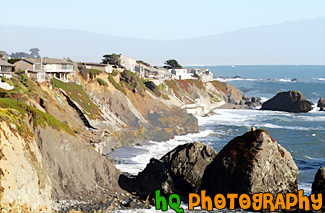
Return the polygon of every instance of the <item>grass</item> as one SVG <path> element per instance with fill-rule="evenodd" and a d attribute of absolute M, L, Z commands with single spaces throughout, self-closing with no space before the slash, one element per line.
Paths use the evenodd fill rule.
<path fill-rule="evenodd" d="M 117 74 L 119 73 L 117 69 L 113 69 L 112 73 L 110 74 L 115 77 L 115 76 L 119 75 Z"/>
<path fill-rule="evenodd" d="M 161 93 L 163 99 L 168 100 L 170 100 L 170 98 L 168 97 L 169 96 L 163 93 Z"/>
<path fill-rule="evenodd" d="M 106 86 L 107 88 L 108 85 L 103 79 L 99 78 L 97 78 L 97 82 L 102 86 Z"/>
<path fill-rule="evenodd" d="M 26 124 L 22 119 L 21 116 L 17 110 L 11 109 L 0 109 L 0 122 L 4 121 L 5 122 L 6 122 L 11 130 L 14 134 L 17 133 L 27 142 L 27 141 L 31 141 L 33 137 L 33 133 L 30 130 Z M 1 130 L 1 126 L 0 128 Z"/>
<path fill-rule="evenodd" d="M 12 90 L 7 91 L 7 90 L 0 89 L 0 97 L 3 98 L 8 98 L 17 99 L 23 101 L 24 101 L 29 98 L 31 98 L 37 101 L 42 97 L 48 97 L 48 93 L 44 91 L 33 81 L 22 73 L 18 75 L 18 77 L 14 76 L 12 80 L 8 81 L 10 85 L 14 86 L 14 89 Z"/>
<path fill-rule="evenodd" d="M 216 81 L 211 81 L 210 84 L 211 82 L 213 86 L 217 89 L 221 91 L 226 93 L 226 88 L 222 82 L 218 81 L 214 80 Z"/>
<path fill-rule="evenodd" d="M 44 128 L 48 125 L 53 128 L 59 130 L 63 130 L 72 135 L 75 135 L 72 129 L 70 129 L 70 128 L 66 122 L 61 122 L 51 115 L 50 115 L 39 110 L 24 103 L 23 102 L 7 98 L 0 98 L 0 107 L 6 109 L 13 109 L 15 110 L 20 114 L 16 115 L 18 118 L 25 119 L 26 115 L 30 116 L 29 121 L 33 126 L 35 129 L 38 125 Z"/>
<path fill-rule="evenodd" d="M 109 75 L 108 79 L 111 84 L 118 90 L 120 91 L 126 95 L 126 91 L 117 83 L 111 75 Z"/>
<path fill-rule="evenodd" d="M 83 87 L 75 83 L 65 83 L 61 81 L 54 78 L 51 81 L 54 88 L 59 88 L 63 89 L 70 98 L 76 102 L 82 107 L 84 112 L 89 118 L 90 119 L 97 119 L 102 120 L 101 115 L 103 114 L 102 113 L 98 107 L 92 102 L 87 94 L 84 90 Z"/>
<path fill-rule="evenodd" d="M 96 78 L 96 74 L 97 75 L 103 72 L 103 71 L 96 69 L 88 69 L 90 79 L 91 78 L 92 79 Z"/>

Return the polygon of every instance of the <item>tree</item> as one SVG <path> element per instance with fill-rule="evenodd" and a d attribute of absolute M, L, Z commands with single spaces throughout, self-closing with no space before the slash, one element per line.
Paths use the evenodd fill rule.
<path fill-rule="evenodd" d="M 17 52 L 13 53 L 9 56 L 12 58 L 28 58 L 31 56 L 27 53 L 23 52 Z"/>
<path fill-rule="evenodd" d="M 107 54 L 103 56 L 104 58 L 103 60 L 102 58 L 102 63 L 105 64 L 117 65 L 119 66 L 121 61 L 120 59 L 120 55 L 116 54 L 111 54 L 109 55 Z"/>
<path fill-rule="evenodd" d="M 41 51 L 37 48 L 33 48 L 29 50 L 31 52 L 30 57 L 33 58 L 40 58 L 39 51 Z"/>
<path fill-rule="evenodd" d="M 170 69 L 182 69 L 182 66 L 177 62 L 178 61 L 174 59 L 171 59 L 167 60 L 164 64 L 166 65 L 165 68 Z"/>

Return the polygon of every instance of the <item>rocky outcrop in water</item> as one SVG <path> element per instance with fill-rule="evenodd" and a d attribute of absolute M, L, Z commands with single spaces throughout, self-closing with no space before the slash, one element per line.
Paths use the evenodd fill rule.
<path fill-rule="evenodd" d="M 283 111 L 297 113 L 303 113 L 308 112 L 312 110 L 312 103 L 306 100 L 305 96 L 300 92 L 298 91 L 290 91 L 286 92 L 281 92 L 279 93 L 274 97 L 264 103 L 263 104 L 261 110 L 266 110 Z"/>
<path fill-rule="evenodd" d="M 185 195 L 191 192 L 196 192 L 200 189 L 202 176 L 207 165 L 209 165 L 217 154 L 213 148 L 198 142 L 181 145 L 177 147 L 162 157 L 160 160 L 152 159 L 145 169 L 137 176 L 135 181 L 136 189 L 135 189 L 140 195 L 144 196 L 153 195 L 155 190 L 161 190 L 161 193 L 165 194 L 169 194 L 177 192 L 181 195 Z"/>
<path fill-rule="evenodd" d="M 315 176 L 315 177 L 314 181 L 312 185 L 312 194 L 317 194 L 322 193 L 323 203 L 323 210 L 325 210 L 325 204 L 324 200 L 325 196 L 325 169 L 322 165 L 318 170 Z"/>
<path fill-rule="evenodd" d="M 212 195 L 219 193 L 223 194 L 232 193 L 242 193 L 251 194 L 265 192 L 274 194 L 279 193 L 293 193 L 297 192 L 297 176 L 299 172 L 297 167 L 290 153 L 279 144 L 264 130 L 257 130 L 248 132 L 241 136 L 235 138 L 228 143 L 218 154 L 212 163 L 207 166 L 202 179 L 202 190 L 207 190 L 207 194 Z"/>
<path fill-rule="evenodd" d="M 322 97 L 321 97 L 318 102 L 317 107 L 321 108 L 320 109 L 320 111 L 325 111 L 325 99 Z"/>

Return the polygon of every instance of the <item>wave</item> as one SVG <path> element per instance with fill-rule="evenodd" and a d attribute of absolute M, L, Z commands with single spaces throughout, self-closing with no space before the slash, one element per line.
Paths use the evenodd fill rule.
<path fill-rule="evenodd" d="M 152 158 L 160 159 L 164 155 L 179 145 L 185 144 L 186 143 L 198 141 L 200 138 L 204 138 L 208 136 L 214 132 L 211 130 L 205 130 L 198 133 L 192 133 L 182 136 L 175 136 L 175 138 L 164 142 L 160 142 L 152 141 L 138 145 L 140 146 L 125 147 L 117 149 L 108 155 L 121 163 L 115 165 L 116 167 L 123 172 L 127 172 L 133 175 L 137 175 L 141 171 L 143 170 L 150 161 L 151 157 Z"/>
<path fill-rule="evenodd" d="M 277 81 L 284 82 L 292 82 L 291 79 L 285 78 L 284 79 L 280 79 Z"/>
<path fill-rule="evenodd" d="M 216 78 L 213 80 L 217 80 L 221 82 L 236 81 L 254 81 L 263 80 L 261 79 L 245 78 Z"/>
<path fill-rule="evenodd" d="M 312 78 L 315 80 L 321 81 L 325 81 L 325 78 Z"/>
<path fill-rule="evenodd" d="M 303 183 L 298 183 L 298 189 L 300 190 L 304 190 L 304 195 L 308 195 L 307 196 L 311 194 L 311 191 L 312 183 L 311 183 L 301 182 Z"/>

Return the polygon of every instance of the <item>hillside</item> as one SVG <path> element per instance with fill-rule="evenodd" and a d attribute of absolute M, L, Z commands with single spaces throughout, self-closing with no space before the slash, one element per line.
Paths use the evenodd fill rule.
<path fill-rule="evenodd" d="M 0 120 L 1 124 L 0 145 L 0 181 L 0 206 L 8 211 L 12 210 L 23 211 L 27 209 L 31 211 L 46 210 L 59 206 L 67 200 L 76 200 L 80 202 L 101 202 L 106 199 L 112 199 L 117 194 L 122 196 L 126 192 L 119 187 L 120 173 L 105 155 L 118 147 L 147 142 L 148 140 L 165 141 L 177 135 L 199 132 L 197 118 L 189 112 L 206 116 L 214 108 L 227 102 L 247 107 L 243 101 L 245 99 L 247 104 L 251 104 L 243 94 L 229 84 L 216 81 L 204 84 L 199 80 L 190 80 L 168 81 L 158 87 L 126 70 L 122 73 L 114 72 L 110 74 L 98 72 L 94 75 L 90 69 L 82 73 L 78 71 L 68 84 L 53 78 L 51 82 L 37 84 L 22 73 L 15 74 L 12 80 L 5 81 L 14 87 L 13 91 L 0 89 Z M 17 176 L 18 167 L 23 167 L 26 172 Z M 17 193 L 12 194 L 12 188 L 17 188 Z M 27 191 L 31 186 L 34 191 Z M 21 185 L 14 185 L 17 181 Z"/>

